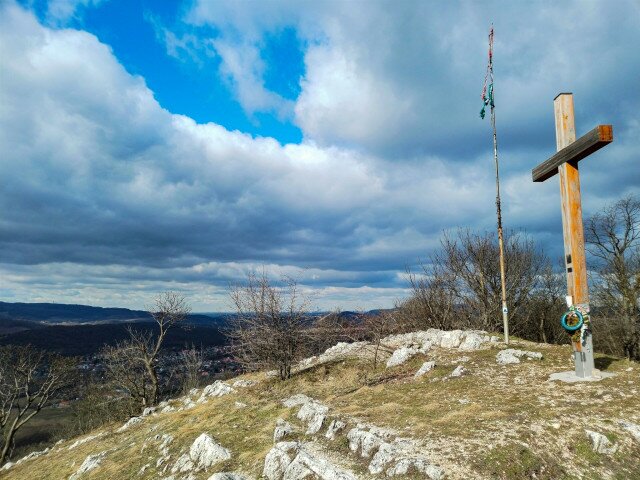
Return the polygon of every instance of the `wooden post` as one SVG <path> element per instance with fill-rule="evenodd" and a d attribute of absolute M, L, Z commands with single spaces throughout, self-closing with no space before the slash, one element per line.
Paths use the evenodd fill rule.
<path fill-rule="evenodd" d="M 578 161 L 571 160 L 561 164 L 558 168 L 560 182 L 561 202 L 567 287 L 567 291 L 573 305 L 577 306 L 581 311 L 589 313 L 589 299 L 582 215 Z M 573 97 L 571 93 L 561 93 L 554 100 L 555 123 L 556 129 L 557 150 L 560 151 L 576 141 Z M 573 342 L 576 371 L 576 375 L 580 377 L 591 377 L 594 367 L 591 332 L 587 331 L 581 340 Z"/>

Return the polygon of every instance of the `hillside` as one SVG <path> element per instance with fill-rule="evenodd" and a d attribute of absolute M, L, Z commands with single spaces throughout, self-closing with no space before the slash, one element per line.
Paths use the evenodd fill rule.
<path fill-rule="evenodd" d="M 572 369 L 570 346 L 555 346 L 515 340 L 509 350 L 496 338 L 477 332 L 431 330 L 386 338 L 384 358 L 374 370 L 370 344 L 340 344 L 324 354 L 301 362 L 292 380 L 280 382 L 267 372 L 254 373 L 192 391 L 190 396 L 164 403 L 141 417 L 56 444 L 50 451 L 35 453 L 0 472 L 5 479 L 128 479 L 216 480 L 266 477 L 270 480 L 383 478 L 480 479 L 488 478 L 585 479 L 634 479 L 640 471 L 640 364 L 599 355 L 596 366 L 616 376 L 596 382 L 573 384 L 547 380 L 551 373 Z"/>

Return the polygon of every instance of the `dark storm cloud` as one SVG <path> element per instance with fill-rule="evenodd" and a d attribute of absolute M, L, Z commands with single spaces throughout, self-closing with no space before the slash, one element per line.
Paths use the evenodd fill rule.
<path fill-rule="evenodd" d="M 638 164 L 640 60 L 632 48 L 640 42 L 638 9 L 631 3 L 617 2 L 603 16 L 601 3 L 562 4 L 491 4 L 489 9 L 471 3 L 449 4 L 435 12 L 422 2 L 368 2 L 366 10 L 351 2 L 321 2 L 307 11 L 298 3 L 222 4 L 214 11 L 196 2 L 183 27 L 196 36 L 201 25 L 213 25 L 221 32 L 216 47 L 227 66 L 226 76 L 246 110 L 271 112 L 290 109 L 306 138 L 301 145 L 282 145 L 272 138 L 256 138 L 212 124 L 203 125 L 162 109 L 142 79 L 125 71 L 108 47 L 86 32 L 43 28 L 30 13 L 6 2 L 0 12 L 0 53 L 4 61 L 0 89 L 0 209 L 0 256 L 3 298 L 41 299 L 30 291 L 41 290 L 62 299 L 138 306 L 150 291 L 170 285 L 198 296 L 197 305 L 220 305 L 225 286 L 264 266 L 276 274 L 292 275 L 319 292 L 321 305 L 389 305 L 405 286 L 401 273 L 437 246 L 441 230 L 464 226 L 492 230 L 495 222 L 493 178 L 489 123 L 478 118 L 479 97 L 486 57 L 486 29 L 492 15 L 496 25 L 496 81 L 505 221 L 508 228 L 526 230 L 552 255 L 558 255 L 561 238 L 557 180 L 533 185 L 529 170 L 555 152 L 552 99 L 559 90 L 574 90 L 579 135 L 598 123 L 614 123 L 616 142 L 581 165 L 586 212 L 591 212 L 626 193 L 638 191 Z M 292 27 L 306 42 L 304 77 L 300 81 L 301 93 L 293 106 L 267 91 L 250 67 L 265 35 L 282 26 Z M 559 24 L 557 9 L 573 12 L 575 25 Z"/>

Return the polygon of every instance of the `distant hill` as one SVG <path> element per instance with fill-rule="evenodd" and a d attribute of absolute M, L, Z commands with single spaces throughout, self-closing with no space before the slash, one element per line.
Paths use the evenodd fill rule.
<path fill-rule="evenodd" d="M 143 322 L 152 320 L 148 312 L 123 308 L 108 308 L 83 305 L 50 303 L 18 303 L 0 302 L 0 335 L 3 329 L 11 325 L 19 324 L 20 328 L 29 327 L 28 322 L 39 324 L 69 325 L 78 324 L 100 324 L 130 322 Z M 193 314 L 188 317 L 187 323 L 194 325 L 220 325 L 225 323 L 228 316 L 227 314 Z"/>
<path fill-rule="evenodd" d="M 69 356 L 79 356 L 92 355 L 98 351 L 106 344 L 113 344 L 128 338 L 127 326 L 139 331 L 149 330 L 155 332 L 157 328 L 152 322 L 142 322 L 83 324 L 61 325 L 42 325 L 38 328 L 27 329 L 11 333 L 0 335 L 0 345 L 10 344 L 19 345 L 31 344 L 35 347 Z M 193 345 L 206 347 L 222 345 L 226 342 L 226 338 L 217 325 L 191 325 L 186 328 L 174 327 L 168 333 L 162 349 L 173 349 Z"/>

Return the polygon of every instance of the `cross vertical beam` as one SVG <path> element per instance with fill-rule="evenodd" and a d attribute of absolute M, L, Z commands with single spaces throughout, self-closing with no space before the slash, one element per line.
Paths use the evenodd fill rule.
<path fill-rule="evenodd" d="M 567 161 L 558 167 L 560 183 L 562 219 L 567 283 L 567 291 L 572 303 L 585 312 L 589 313 L 589 299 L 582 213 L 578 161 Z M 561 93 L 554 100 L 554 104 L 557 150 L 560 151 L 576 141 L 573 97 L 571 93 Z M 592 338 L 589 330 L 580 341 L 573 343 L 576 372 L 577 377 L 591 377 L 594 369 Z"/>

